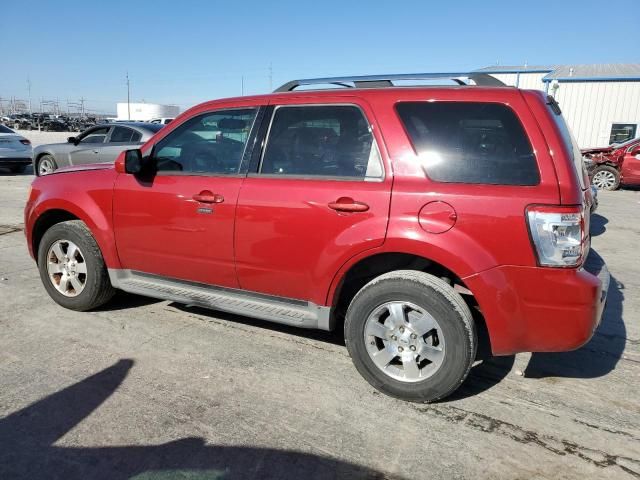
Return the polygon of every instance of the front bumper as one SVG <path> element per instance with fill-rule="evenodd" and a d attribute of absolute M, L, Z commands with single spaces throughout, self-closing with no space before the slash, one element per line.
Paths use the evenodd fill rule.
<path fill-rule="evenodd" d="M 541 267 L 499 266 L 464 279 L 466 285 L 474 294 L 484 316 L 491 343 L 492 352 L 496 355 L 506 355 L 522 352 L 553 352 L 574 350 L 588 342 L 599 324 L 605 307 L 610 278 L 606 265 L 593 250 L 582 268 L 574 269 L 561 269 Z"/>

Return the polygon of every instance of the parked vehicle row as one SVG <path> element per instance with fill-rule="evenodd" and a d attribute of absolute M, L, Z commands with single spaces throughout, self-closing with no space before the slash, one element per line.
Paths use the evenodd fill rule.
<path fill-rule="evenodd" d="M 449 395 L 462 384 L 476 358 L 482 330 L 488 332 L 488 347 L 495 356 L 527 351 L 547 352 L 573 350 L 588 341 L 600 321 L 610 280 L 606 267 L 590 256 L 589 215 L 593 198 L 581 155 L 554 99 L 541 92 L 506 88 L 492 77 L 474 73 L 475 86 L 441 87 L 394 87 L 393 80 L 433 79 L 427 75 L 322 79 L 289 82 L 273 94 L 212 101 L 194 107 L 141 145 L 121 153 L 114 163 L 67 167 L 35 179 L 24 211 L 28 246 L 50 298 L 68 309 L 88 310 L 105 304 L 117 289 L 300 327 L 326 329 L 343 328 L 347 348 L 356 368 L 371 385 L 385 393 L 410 401 L 434 401 Z M 329 82 L 345 89 L 311 90 Z M 103 142 L 115 133 L 104 131 L 100 134 Z M 84 144 L 81 140 L 60 156 Z"/>
<path fill-rule="evenodd" d="M 26 113 L 22 114 L 18 114 L 2 117 L 0 123 L 10 128 L 22 130 L 59 131 L 81 131 L 97 123 L 96 118 L 87 116 L 81 117 L 70 117 L 62 115 L 55 115 L 40 113 L 35 113 L 31 114 Z"/>

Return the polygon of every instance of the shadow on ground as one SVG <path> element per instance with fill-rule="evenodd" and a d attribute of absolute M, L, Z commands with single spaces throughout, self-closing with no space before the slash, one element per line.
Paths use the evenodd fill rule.
<path fill-rule="evenodd" d="M 70 386 L 0 420 L 0 478 L 15 479 L 108 479 L 112 480 L 127 479 L 316 479 L 323 478 L 380 479 L 391 477 L 368 468 L 313 454 L 292 451 L 245 447 L 234 447 L 207 445 L 202 438 L 190 437 L 159 445 L 100 447 L 71 447 L 55 446 L 54 443 L 83 421 L 117 390 L 134 364 L 132 360 L 121 360 L 112 366 L 75 384 Z"/>

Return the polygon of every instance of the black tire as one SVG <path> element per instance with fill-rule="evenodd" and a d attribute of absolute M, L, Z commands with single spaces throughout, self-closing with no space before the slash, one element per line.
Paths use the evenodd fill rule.
<path fill-rule="evenodd" d="M 601 186 L 595 185 L 600 189 L 611 191 L 617 190 L 619 188 L 621 179 L 619 170 L 614 167 L 609 165 L 600 165 L 594 169 L 593 173 L 591 177 L 593 182 L 598 174 L 598 173 L 603 174 L 610 175 L 614 182 L 606 186 Z"/>
<path fill-rule="evenodd" d="M 85 311 L 97 308 L 110 300 L 115 293 L 115 289 L 111 285 L 106 267 L 100 250 L 92 234 L 85 224 L 79 220 L 73 220 L 56 224 L 46 231 L 39 245 L 38 252 L 38 265 L 41 279 L 45 288 L 53 300 L 65 308 L 78 311 Z M 82 253 L 87 268 L 86 283 L 81 293 L 74 297 L 65 296 L 57 290 L 49 276 L 47 268 L 47 255 L 52 245 L 59 240 L 66 240 L 71 241 L 77 245 Z"/>
<path fill-rule="evenodd" d="M 377 277 L 362 288 L 353 299 L 347 311 L 345 322 L 345 339 L 347 348 L 358 371 L 372 386 L 384 393 L 405 400 L 415 402 L 433 402 L 448 396 L 460 386 L 466 377 L 476 357 L 477 343 L 477 336 L 471 312 L 462 298 L 449 284 L 438 278 L 423 272 L 405 270 L 391 272 Z M 368 354 L 364 336 L 366 320 L 375 309 L 388 302 L 396 301 L 412 303 L 429 313 L 437 320 L 446 342 L 446 347 L 441 365 L 430 377 L 411 383 L 395 379 L 378 368 Z"/>
<path fill-rule="evenodd" d="M 24 173 L 26 169 L 27 166 L 25 165 L 16 165 L 18 166 L 14 166 L 10 167 L 10 171 L 13 173 L 18 174 Z"/>

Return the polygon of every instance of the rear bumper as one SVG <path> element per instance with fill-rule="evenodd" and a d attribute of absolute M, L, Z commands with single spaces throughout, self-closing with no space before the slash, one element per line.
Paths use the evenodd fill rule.
<path fill-rule="evenodd" d="M 600 322 L 605 305 L 610 278 L 606 265 L 593 250 L 584 266 L 578 269 L 559 269 L 539 267 L 500 266 L 464 279 L 469 289 L 474 293 L 483 313 L 489 334 L 492 350 L 495 355 L 507 355 L 520 352 L 553 352 L 574 350 L 588 342 Z"/>
<path fill-rule="evenodd" d="M 0 156 L 0 167 L 9 167 L 14 166 L 31 165 L 32 161 L 31 157 L 6 157 Z"/>

